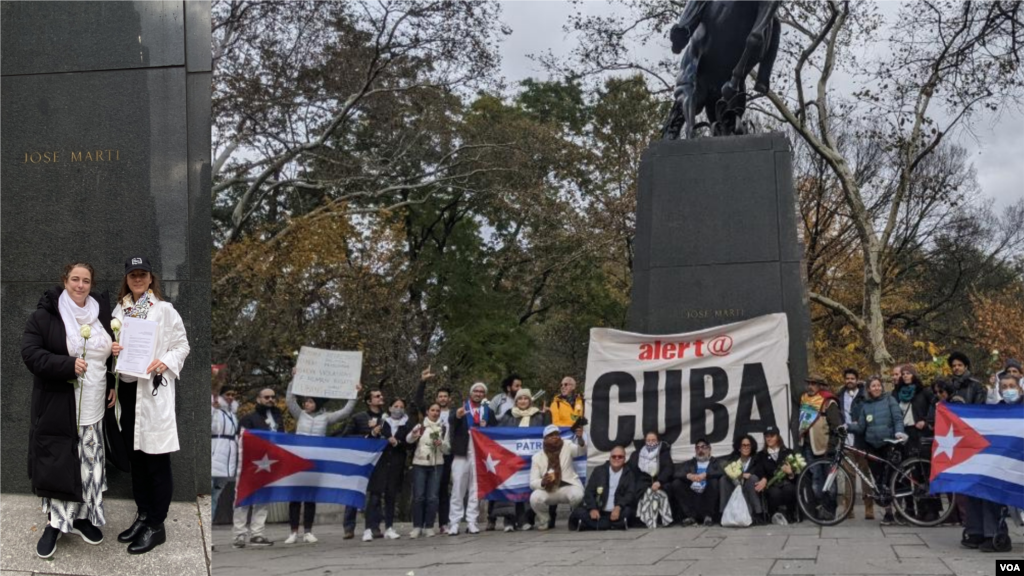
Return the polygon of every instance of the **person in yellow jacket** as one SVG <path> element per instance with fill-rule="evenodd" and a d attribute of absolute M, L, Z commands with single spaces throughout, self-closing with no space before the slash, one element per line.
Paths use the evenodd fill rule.
<path fill-rule="evenodd" d="M 555 397 L 550 406 L 552 424 L 561 427 L 573 427 L 577 420 L 583 418 L 584 412 L 584 400 L 582 395 L 576 392 L 577 383 L 573 377 L 565 376 L 561 381 L 559 395 Z"/>

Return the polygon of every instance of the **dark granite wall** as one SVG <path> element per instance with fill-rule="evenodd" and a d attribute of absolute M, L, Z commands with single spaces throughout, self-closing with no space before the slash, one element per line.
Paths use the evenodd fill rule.
<path fill-rule="evenodd" d="M 2 248 L 0 321 L 5 329 L 0 345 L 0 433 L 3 461 L 0 488 L 3 492 L 31 492 L 26 470 L 29 402 L 32 380 L 20 357 L 21 330 L 44 290 L 58 283 L 62 266 L 72 260 L 86 260 L 97 268 L 96 288 L 116 292 L 128 254 L 147 254 L 161 278 L 165 294 L 182 316 L 192 348 L 178 385 L 176 409 L 180 451 L 173 455 L 175 499 L 188 500 L 210 489 L 207 393 L 210 380 L 210 228 L 211 25 L 210 2 L 13 2 L 0 2 L 0 72 L 2 79 L 2 141 L 0 172 L 0 237 Z M 109 497 L 130 497 L 130 477 L 108 466 Z"/>
<path fill-rule="evenodd" d="M 789 323 L 791 392 L 796 399 L 803 390 L 808 361 L 807 344 L 810 333 L 809 311 L 801 264 L 802 248 L 797 237 L 795 196 L 792 179 L 792 155 L 789 141 L 780 133 L 749 136 L 654 142 L 646 151 L 641 164 L 637 211 L 633 291 L 628 324 L 631 331 L 653 334 L 676 333 L 696 330 L 778 312 L 786 312 Z"/>

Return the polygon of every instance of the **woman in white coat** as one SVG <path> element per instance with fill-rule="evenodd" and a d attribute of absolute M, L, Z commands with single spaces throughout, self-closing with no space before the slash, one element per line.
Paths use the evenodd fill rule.
<path fill-rule="evenodd" d="M 211 397 L 211 473 L 212 481 L 211 502 L 212 518 L 216 518 L 217 506 L 223 489 L 236 478 L 238 463 L 238 436 L 240 429 L 237 415 L 238 403 L 235 399 L 235 390 L 229 387 L 225 387 Z"/>
<path fill-rule="evenodd" d="M 163 524 L 169 508 L 173 490 L 170 454 L 179 450 L 175 417 L 175 385 L 190 349 L 182 319 L 172 305 L 163 299 L 158 276 L 154 273 L 147 258 L 133 256 L 125 262 L 125 275 L 113 316 L 124 323 L 125 318 L 143 319 L 157 323 L 154 359 L 147 368 L 147 379 L 122 374 L 118 400 L 121 407 L 119 424 L 130 454 L 133 494 L 137 507 L 136 519 L 130 527 L 118 536 L 118 542 L 129 543 L 127 551 L 132 554 L 146 553 L 167 540 Z M 122 349 L 118 343 L 113 343 L 113 351 L 116 356 Z"/>
<path fill-rule="evenodd" d="M 356 405 L 356 400 L 348 400 L 341 410 L 329 412 L 324 409 L 327 399 L 308 397 L 302 399 L 301 407 L 292 391 L 292 383 L 289 383 L 286 396 L 286 404 L 291 414 L 296 421 L 295 434 L 324 437 L 329 426 L 350 416 Z M 291 533 L 284 543 L 289 544 L 295 543 L 298 538 L 299 519 L 302 505 L 304 505 L 303 525 L 304 530 L 303 541 L 307 543 L 314 543 L 318 541 L 312 531 L 316 507 L 316 502 L 289 502 L 289 518 Z M 361 384 L 357 384 L 357 398 L 362 389 Z M 293 368 L 293 377 L 296 372 Z"/>

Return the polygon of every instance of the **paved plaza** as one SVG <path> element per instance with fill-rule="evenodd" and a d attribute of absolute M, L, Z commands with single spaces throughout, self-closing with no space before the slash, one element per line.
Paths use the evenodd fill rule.
<path fill-rule="evenodd" d="M 104 499 L 104 508 L 107 524 L 103 527 L 104 541 L 96 546 L 87 545 L 79 536 L 65 535 L 58 540 L 56 555 L 48 560 L 38 558 L 34 550 L 44 527 L 45 517 L 40 510 L 40 499 L 36 496 L 5 494 L 0 495 L 0 556 L 0 576 L 62 575 L 83 576 L 210 576 L 210 500 L 208 496 L 192 502 L 172 502 L 165 523 L 167 542 L 144 555 L 128 555 L 126 545 L 116 542 L 117 534 L 133 522 L 136 509 L 134 501 L 119 499 Z"/>
<path fill-rule="evenodd" d="M 789 526 L 767 526 L 742 529 L 715 527 L 664 528 L 654 531 L 637 529 L 626 532 L 583 533 L 569 532 L 561 521 L 558 529 L 546 532 L 485 532 L 478 535 L 408 539 L 409 524 L 396 526 L 403 535 L 401 540 L 364 543 L 358 539 L 342 541 L 343 529 L 336 522 L 313 528 L 320 542 L 286 546 L 282 542 L 289 532 L 286 524 L 268 525 L 266 535 L 276 542 L 272 547 L 233 549 L 229 525 L 214 528 L 213 576 L 261 576 L 280 575 L 327 576 L 339 575 L 452 576 L 466 575 L 481 576 L 543 575 L 572 576 L 777 575 L 931 575 L 990 576 L 995 573 L 995 558 L 1020 558 L 1024 552 L 1020 536 L 1014 533 L 1014 550 L 1007 554 L 986 554 L 960 548 L 961 527 L 923 529 L 906 526 L 881 527 L 877 521 L 849 520 L 838 527 L 822 528 L 807 522 Z"/>

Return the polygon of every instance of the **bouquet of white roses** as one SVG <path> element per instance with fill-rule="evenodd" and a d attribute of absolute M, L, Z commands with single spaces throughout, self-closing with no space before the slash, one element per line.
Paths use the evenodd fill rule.
<path fill-rule="evenodd" d="M 734 481 L 738 483 L 743 473 L 743 466 L 741 461 L 737 459 L 725 467 L 724 471 L 727 476 Z"/>
<path fill-rule="evenodd" d="M 803 456 L 799 454 L 793 453 L 786 457 L 784 463 L 789 465 L 794 475 L 799 474 L 802 470 L 806 468 L 807 464 Z M 787 474 L 780 467 L 766 485 L 766 488 L 782 480 Z"/>

